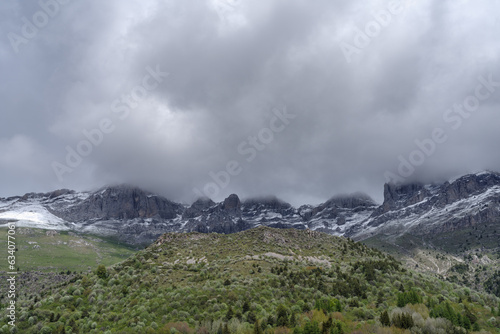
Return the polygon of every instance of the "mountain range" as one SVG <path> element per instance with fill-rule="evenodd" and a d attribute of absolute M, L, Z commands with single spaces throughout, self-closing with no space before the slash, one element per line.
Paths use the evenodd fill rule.
<path fill-rule="evenodd" d="M 378 236 L 394 238 L 407 234 L 414 236 L 430 235 L 435 236 L 481 225 L 494 225 L 500 223 L 500 174 L 496 172 L 483 172 L 466 175 L 440 184 L 427 184 L 417 183 L 384 185 L 384 200 L 382 204 L 378 204 L 365 194 L 338 195 L 319 205 L 303 205 L 297 208 L 273 196 L 242 200 L 234 193 L 218 204 L 208 198 L 200 198 L 190 205 L 179 204 L 159 195 L 132 186 L 124 185 L 106 187 L 94 192 L 77 192 L 65 189 L 47 193 L 33 193 L 0 199 L 0 221 L 17 221 L 18 226 L 33 227 L 57 230 L 66 230 L 115 237 L 129 245 L 148 245 L 165 232 L 199 232 L 234 233 L 260 226 L 283 228 L 307 229 L 362 240 Z"/>
<path fill-rule="evenodd" d="M 319 205 L 293 206 L 273 196 L 240 200 L 235 193 L 218 203 L 203 197 L 188 205 L 177 203 L 157 194 L 127 185 L 106 187 L 96 191 L 80 192 L 65 189 L 47 193 L 33 193 L 0 199 L 0 224 L 16 221 L 19 283 L 24 287 L 16 302 L 19 307 L 18 330 L 28 333 L 138 333 L 292 333 L 393 333 L 401 333 L 406 329 L 416 333 L 496 333 L 500 327 L 500 273 L 498 269 L 500 262 L 500 173 L 483 172 L 463 176 L 443 183 L 384 184 L 384 203 L 378 204 L 365 194 L 337 195 Z M 7 285 L 0 287 L 0 308 L 7 306 Z M 0 332 L 8 332 L 8 316 L 0 320 Z M 7 279 L 6 272 L 0 272 L 0 278 Z M 53 270 L 45 274 L 40 269 Z"/>

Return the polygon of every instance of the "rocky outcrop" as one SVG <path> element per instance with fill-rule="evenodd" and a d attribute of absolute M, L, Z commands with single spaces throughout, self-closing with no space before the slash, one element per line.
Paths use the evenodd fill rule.
<path fill-rule="evenodd" d="M 210 200 L 205 199 L 196 201 L 195 203 L 197 208 L 189 207 L 187 216 L 191 216 L 183 228 L 186 231 L 194 231 L 204 233 L 233 233 L 245 230 L 250 228 L 253 226 L 241 219 L 241 202 L 238 196 L 234 194 L 232 194 L 222 202 L 217 205 Z M 191 214 L 196 211 L 198 213 L 194 216 Z"/>
<path fill-rule="evenodd" d="M 196 217 L 200 215 L 206 210 L 217 204 L 210 199 L 206 197 L 202 197 L 204 198 L 200 198 L 193 203 L 190 207 L 185 210 L 183 214 L 183 218 L 187 219 Z"/>
<path fill-rule="evenodd" d="M 390 234 L 391 227 L 397 233 L 410 233 L 416 235 L 421 235 L 452 232 L 458 229 L 471 227 L 478 224 L 496 223 L 500 222 L 500 174 L 492 172 L 466 175 L 455 180 L 439 184 L 426 185 L 420 184 L 410 184 L 402 185 L 386 184 L 384 188 L 384 203 L 373 212 L 366 226 L 378 228 L 386 234 Z M 363 235 L 363 231 L 357 227 L 353 227 L 347 235 Z"/>
<path fill-rule="evenodd" d="M 492 187 L 496 186 L 500 186 L 500 174 L 496 173 L 481 173 L 479 174 L 466 175 L 452 182 L 445 182 L 441 188 L 439 193 L 439 197 L 435 204 L 440 206 L 444 206 L 463 199 L 479 194 Z"/>
<path fill-rule="evenodd" d="M 341 235 L 351 232 L 353 227 L 357 226 L 370 217 L 378 205 L 367 195 L 359 193 L 349 195 L 343 195 L 332 197 L 326 202 L 317 206 L 303 206 L 299 208 L 299 214 L 306 223 L 305 227 L 314 230 L 332 234 Z"/>
<path fill-rule="evenodd" d="M 349 195 L 344 195 L 334 196 L 323 205 L 325 207 L 335 207 L 339 208 L 348 209 L 364 208 L 373 207 L 377 205 L 372 198 L 365 194 L 361 193 L 356 193 Z"/>
<path fill-rule="evenodd" d="M 51 192 L 47 194 L 44 194 L 50 199 L 58 198 L 58 197 L 71 194 L 75 194 L 75 191 L 67 189 L 62 189 L 58 190 Z"/>
<path fill-rule="evenodd" d="M 292 227 L 291 224 L 296 218 L 297 210 L 287 203 L 273 196 L 269 196 L 267 197 L 253 198 L 245 200 L 242 205 L 242 215 L 243 219 L 251 221 L 257 221 L 261 224 L 268 226 L 273 226 L 279 228 L 287 228 Z"/>
<path fill-rule="evenodd" d="M 244 201 L 243 204 L 244 210 L 247 212 L 251 212 L 268 210 L 284 215 L 288 214 L 294 211 L 292 206 L 288 203 L 281 200 L 274 196 L 269 196 L 267 197 L 251 198 Z"/>
<path fill-rule="evenodd" d="M 230 196 L 225 199 L 222 206 L 223 210 L 224 210 L 230 213 L 236 214 L 240 213 L 241 207 L 241 202 L 239 198 L 236 194 L 231 194 Z"/>
<path fill-rule="evenodd" d="M 373 211 L 377 205 L 368 195 L 359 193 L 348 195 L 341 195 L 332 197 L 326 202 L 315 207 L 309 206 L 303 206 L 299 208 L 300 214 L 306 222 L 316 218 L 329 219 L 327 220 L 336 219 L 342 226 L 345 222 L 346 216 L 349 216 L 356 212 L 364 211 L 368 210 Z"/>
<path fill-rule="evenodd" d="M 429 191 L 425 188 L 423 184 L 418 183 L 414 183 L 401 185 L 397 185 L 389 183 L 384 185 L 384 201 L 382 205 L 379 209 L 374 212 L 374 216 L 375 215 L 388 212 L 396 209 L 400 209 L 407 206 L 413 205 L 422 201 L 429 196 Z"/>

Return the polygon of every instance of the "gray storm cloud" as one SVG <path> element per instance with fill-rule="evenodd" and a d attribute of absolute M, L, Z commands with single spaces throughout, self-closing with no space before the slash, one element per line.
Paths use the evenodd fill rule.
<path fill-rule="evenodd" d="M 59 188 L 90 189 L 113 183 L 131 183 L 156 191 L 172 199 L 189 202 L 202 193 L 219 200 L 234 192 L 243 197 L 273 194 L 295 204 L 322 201 L 338 193 L 364 191 L 380 202 L 384 183 L 388 180 L 435 181 L 482 169 L 500 170 L 499 139 L 500 74 L 498 32 L 500 28 L 500 4 L 492 0 L 480 2 L 424 1 L 258 1 L 235 0 L 185 1 L 18 1 L 10 0 L 0 3 L 0 70 L 3 75 L 0 85 L 2 108 L 0 127 L 0 197 Z"/>

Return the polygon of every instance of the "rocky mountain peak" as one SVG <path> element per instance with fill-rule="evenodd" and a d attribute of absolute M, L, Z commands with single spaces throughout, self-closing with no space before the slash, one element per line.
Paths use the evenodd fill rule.
<path fill-rule="evenodd" d="M 210 208 L 216 204 L 216 203 L 207 197 L 201 197 L 196 200 L 189 208 L 187 208 L 183 214 L 184 219 L 185 218 L 192 218 L 196 217 L 200 215 L 206 210 Z"/>
<path fill-rule="evenodd" d="M 222 206 L 224 210 L 229 211 L 239 211 L 241 207 L 241 202 L 239 198 L 236 194 L 231 194 L 230 196 L 225 199 Z"/>
<path fill-rule="evenodd" d="M 195 208 L 203 210 L 207 209 L 215 205 L 215 201 L 214 203 L 210 198 L 206 197 L 200 197 L 190 206 L 193 208 Z"/>
<path fill-rule="evenodd" d="M 399 184 L 388 183 L 384 185 L 384 201 L 382 205 L 378 211 L 384 213 L 389 211 L 418 203 L 430 195 L 429 191 L 423 184 L 419 183 Z"/>

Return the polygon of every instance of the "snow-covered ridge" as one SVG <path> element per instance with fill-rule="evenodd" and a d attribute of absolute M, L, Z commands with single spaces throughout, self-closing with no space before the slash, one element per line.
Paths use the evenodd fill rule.
<path fill-rule="evenodd" d="M 1 208 L 6 210 L 0 213 L 0 219 L 5 220 L 16 221 L 16 225 L 20 227 L 28 227 L 55 230 L 69 230 L 67 222 L 49 212 L 44 206 L 39 203 L 13 203 L 9 206 Z"/>

